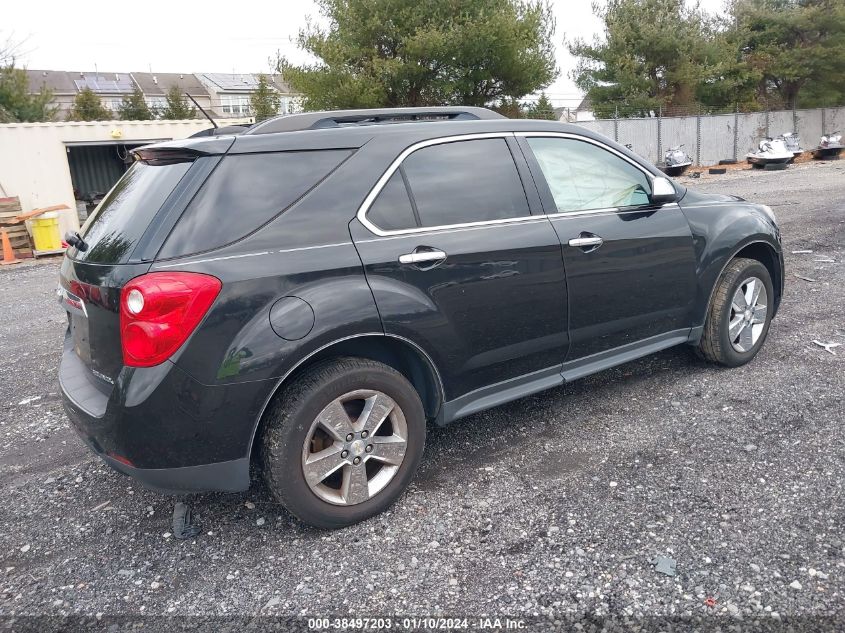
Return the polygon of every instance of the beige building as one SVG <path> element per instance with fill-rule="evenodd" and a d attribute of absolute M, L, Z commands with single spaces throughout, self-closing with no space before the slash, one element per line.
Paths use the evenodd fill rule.
<path fill-rule="evenodd" d="M 255 74 L 225 73 L 200 73 L 195 75 L 205 87 L 210 95 L 213 109 L 222 119 L 234 116 L 248 116 L 252 114 L 250 96 L 258 88 L 259 75 Z M 279 114 L 287 114 L 291 111 L 296 95 L 292 93 L 290 87 L 283 81 L 279 75 L 267 74 L 266 77 L 270 86 L 280 93 L 280 103 Z"/>
<path fill-rule="evenodd" d="M 66 120 L 78 93 L 88 87 L 99 96 L 104 107 L 116 114 L 124 98 L 139 87 L 150 108 L 164 106 L 166 92 L 174 85 L 180 88 L 181 92 L 194 98 L 200 107 L 216 119 L 227 119 L 248 117 L 252 115 L 250 96 L 257 89 L 259 74 L 213 73 L 87 72 L 40 70 L 27 70 L 30 89 L 34 94 L 44 87 L 53 92 L 54 104 L 58 107 L 57 120 Z M 280 96 L 280 113 L 290 113 L 296 97 L 279 75 L 267 74 L 267 78 L 271 87 L 278 91 Z"/>
<path fill-rule="evenodd" d="M 28 123 L 0 124 L 0 174 L 0 197 L 19 196 L 23 211 L 64 203 L 70 209 L 60 213 L 60 229 L 62 233 L 79 228 L 77 201 L 107 192 L 131 164 L 130 149 L 154 142 L 183 138 L 210 128 L 209 122 L 203 119 L 181 121 L 123 121 Z M 226 123 L 247 122 L 242 118 Z"/>
<path fill-rule="evenodd" d="M 195 99 L 199 107 L 207 111 L 213 110 L 211 97 L 203 85 L 194 74 L 166 73 L 142 73 L 132 72 L 131 76 L 134 82 L 141 90 L 145 96 L 146 103 L 152 108 L 160 108 L 166 105 L 166 94 L 174 86 L 178 87 L 181 93 L 189 95 Z"/>

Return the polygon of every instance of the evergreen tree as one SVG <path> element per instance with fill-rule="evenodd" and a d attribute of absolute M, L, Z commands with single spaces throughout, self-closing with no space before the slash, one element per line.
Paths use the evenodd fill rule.
<path fill-rule="evenodd" d="M 811 107 L 829 103 L 841 103 L 845 96 L 845 88 L 842 78 L 845 73 L 845 2 L 841 0 L 734 0 L 730 7 L 730 20 L 742 62 L 757 80 L 758 95 L 767 105 L 786 108 L 798 106 Z"/>
<path fill-rule="evenodd" d="M 525 112 L 526 118 L 536 119 L 557 120 L 558 118 L 554 111 L 554 106 L 548 98 L 545 92 L 541 92 L 540 96 L 537 101 L 528 105 Z"/>
<path fill-rule="evenodd" d="M 481 106 L 499 103 L 506 97 L 520 98 L 547 86 L 556 76 L 553 41 L 554 21 L 547 0 L 432 0 L 413 2 L 406 0 L 317 0 L 318 7 L 327 20 L 327 29 L 311 22 L 299 33 L 298 46 L 319 60 L 313 64 L 296 66 L 279 56 L 276 67 L 291 86 L 303 96 L 304 110 L 340 108 L 418 106 L 455 104 Z"/>
<path fill-rule="evenodd" d="M 192 119 L 196 117 L 196 108 L 189 104 L 188 98 L 184 97 L 181 91 L 177 85 L 172 85 L 168 90 L 165 97 L 166 101 L 165 106 L 157 113 L 160 119 L 177 120 Z"/>
<path fill-rule="evenodd" d="M 258 79 L 258 87 L 250 96 L 250 101 L 255 121 L 259 122 L 278 114 L 281 102 L 281 98 L 277 90 L 271 86 L 266 76 L 261 74 Z"/>
<path fill-rule="evenodd" d="M 43 85 L 38 93 L 31 93 L 28 77 L 25 70 L 9 65 L 0 67 L 0 123 L 25 122 L 41 122 L 54 120 L 58 108 L 52 105 L 53 93 Z"/>
<path fill-rule="evenodd" d="M 607 5 L 594 5 L 595 14 L 604 21 L 604 38 L 596 37 L 590 44 L 579 38 L 569 43 L 569 51 L 580 60 L 572 76 L 578 86 L 587 93 L 598 117 L 613 116 L 618 106 L 620 116 L 648 116 L 662 108 L 664 112 L 673 108 L 683 110 L 696 103 L 696 91 L 706 72 L 703 55 L 708 30 L 705 17 L 696 6 L 688 8 L 683 0 L 608 0 Z"/>
<path fill-rule="evenodd" d="M 102 105 L 100 98 L 91 89 L 86 87 L 77 94 L 67 120 L 78 121 L 96 121 L 113 120 L 115 117 L 113 113 Z"/>
<path fill-rule="evenodd" d="M 123 98 L 118 110 L 120 120 L 135 121 L 151 120 L 155 117 L 146 102 L 144 95 L 140 88 L 136 86 L 133 92 Z"/>

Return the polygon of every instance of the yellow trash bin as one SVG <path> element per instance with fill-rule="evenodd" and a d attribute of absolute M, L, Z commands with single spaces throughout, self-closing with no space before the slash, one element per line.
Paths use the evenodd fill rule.
<path fill-rule="evenodd" d="M 61 249 L 61 241 L 59 227 L 58 212 L 47 212 L 31 220 L 31 225 L 35 251 L 53 251 Z"/>

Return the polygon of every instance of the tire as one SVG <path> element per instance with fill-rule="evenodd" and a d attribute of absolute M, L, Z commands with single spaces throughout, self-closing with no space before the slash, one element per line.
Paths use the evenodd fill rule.
<path fill-rule="evenodd" d="M 343 358 L 316 365 L 282 391 L 265 414 L 261 451 L 262 474 L 273 496 L 301 521 L 320 528 L 334 529 L 352 525 L 382 512 L 395 502 L 411 481 L 422 458 L 426 431 L 425 413 L 418 393 L 402 374 L 383 364 L 362 358 Z M 385 421 L 371 432 L 366 432 L 380 416 L 365 416 L 367 411 L 387 412 Z M 323 469 L 332 469 L 329 474 L 321 479 Z M 316 459 L 318 452 L 329 457 Z M 305 477 L 307 468 L 312 478 Z M 402 454 L 401 438 L 405 440 Z"/>
<path fill-rule="evenodd" d="M 711 301 L 698 349 L 700 355 L 707 360 L 729 367 L 736 367 L 746 364 L 754 358 L 764 343 L 771 323 L 774 295 L 773 285 L 767 268 L 757 260 L 737 258 L 728 264 L 718 282 Z M 759 292 L 757 306 L 746 306 L 746 312 L 738 310 L 734 300 L 740 288 L 745 288 L 739 303 L 749 294 L 747 282 L 754 280 L 761 282 L 763 292 Z M 741 320 L 749 308 L 753 315 L 745 326 Z M 765 315 L 761 317 L 760 304 L 765 299 Z M 739 329 L 731 330 L 731 323 L 736 323 Z M 738 331 L 741 338 L 733 336 Z M 753 286 L 752 293 L 757 289 Z"/>

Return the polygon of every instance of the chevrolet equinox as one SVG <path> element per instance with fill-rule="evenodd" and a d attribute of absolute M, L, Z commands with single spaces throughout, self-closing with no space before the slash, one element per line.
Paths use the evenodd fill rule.
<path fill-rule="evenodd" d="M 69 319 L 59 376 L 66 414 L 85 442 L 109 465 L 156 489 L 175 492 L 247 490 L 251 463 L 257 464 L 273 496 L 302 521 L 328 529 L 353 524 L 386 509 L 409 484 L 422 458 L 428 420 L 440 425 L 678 344 L 689 344 L 706 360 L 734 368 L 750 361 L 760 350 L 782 297 L 784 272 L 779 230 L 770 208 L 731 196 L 699 193 L 673 182 L 626 148 L 592 131 L 556 122 L 508 119 L 484 108 L 442 108 L 308 112 L 269 119 L 238 133 L 159 143 L 136 149 L 134 163 L 70 242 L 60 271 L 59 300 Z"/>

